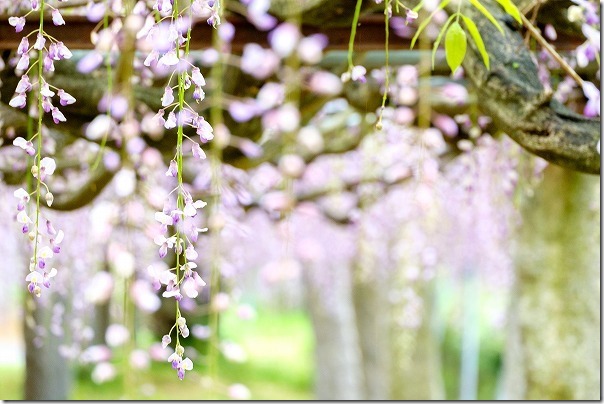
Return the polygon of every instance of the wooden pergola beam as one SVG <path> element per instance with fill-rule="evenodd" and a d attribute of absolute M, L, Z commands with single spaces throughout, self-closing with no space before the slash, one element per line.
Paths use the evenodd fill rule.
<path fill-rule="evenodd" d="M 46 24 L 45 29 L 49 34 L 63 42 L 72 50 L 94 49 L 90 39 L 90 34 L 98 24 L 89 21 L 83 16 L 65 16 L 66 26 L 57 27 L 51 24 Z M 377 15 L 369 15 L 362 18 L 358 27 L 355 45 L 355 51 L 383 50 L 385 45 L 385 33 L 383 16 Z M 245 44 L 254 42 L 268 47 L 267 32 L 260 31 L 253 25 L 241 17 L 231 17 L 227 20 L 235 26 L 235 34 L 232 44 L 232 51 L 239 52 Z M 303 25 L 302 30 L 304 35 L 319 33 L 325 34 L 329 38 L 328 50 L 338 50 L 347 49 L 350 33 L 350 27 L 319 27 Z M 22 37 L 35 29 L 38 25 L 34 18 L 29 19 L 22 33 L 16 33 L 13 27 L 8 24 L 8 17 L 0 17 L 0 50 L 12 50 L 17 48 Z M 198 21 L 195 25 L 191 35 L 191 49 L 200 49 L 212 47 L 212 35 L 213 28 L 202 21 Z M 556 48 L 561 51 L 574 49 L 581 43 L 576 38 L 560 35 L 553 43 Z M 410 39 L 390 35 L 390 49 L 404 50 L 410 48 Z"/>

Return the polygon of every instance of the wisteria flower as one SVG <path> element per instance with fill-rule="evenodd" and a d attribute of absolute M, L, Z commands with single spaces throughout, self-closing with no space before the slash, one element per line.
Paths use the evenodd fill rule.
<path fill-rule="evenodd" d="M 16 93 L 16 95 L 9 101 L 9 105 L 12 107 L 17 108 L 24 108 L 26 105 L 26 95 L 23 93 Z"/>
<path fill-rule="evenodd" d="M 15 191 L 14 192 L 14 197 L 18 199 L 19 200 L 17 208 L 18 211 L 22 211 L 25 207 L 25 203 L 26 205 L 29 201 L 30 199 L 30 195 L 25 189 L 21 188 L 20 188 Z"/>
<path fill-rule="evenodd" d="M 159 254 L 160 258 L 164 258 L 167 254 L 168 249 L 169 249 L 173 248 L 176 242 L 176 237 L 174 236 L 167 238 L 162 235 L 159 235 L 154 238 L 155 245 L 156 243 L 159 247 L 160 245 Z"/>
<path fill-rule="evenodd" d="M 171 343 L 171 339 L 170 335 L 164 335 L 162 338 L 162 346 L 164 349 Z"/>
<path fill-rule="evenodd" d="M 49 176 L 53 174 L 56 168 L 56 163 L 54 159 L 49 157 L 43 157 L 40 163 L 41 180 L 44 180 L 44 177 L 48 175 Z"/>
<path fill-rule="evenodd" d="M 60 104 L 63 106 L 69 105 L 75 103 L 76 99 L 71 95 L 63 90 L 64 89 L 59 89 L 57 93 L 58 96 L 60 100 Z"/>
<path fill-rule="evenodd" d="M 178 64 L 179 63 L 179 59 L 177 56 L 175 51 L 169 51 L 163 56 L 159 59 L 158 63 L 162 64 L 166 66 L 173 66 Z"/>
<path fill-rule="evenodd" d="M 27 53 L 21 56 L 16 66 L 16 70 L 21 71 L 25 71 L 29 66 L 29 57 Z"/>
<path fill-rule="evenodd" d="M 187 201 L 186 200 L 184 211 L 185 216 L 192 217 L 194 217 L 197 213 L 197 209 L 201 209 L 207 205 L 207 203 L 201 200 L 198 200 L 194 202 L 191 200 Z"/>
<path fill-rule="evenodd" d="M 174 101 L 174 97 L 172 89 L 170 86 L 166 86 L 165 89 L 164 94 L 161 99 L 161 105 L 164 107 L 171 105 Z"/>
<path fill-rule="evenodd" d="M 63 114 L 58 108 L 54 107 L 52 109 L 52 117 L 55 124 L 57 124 L 60 122 L 65 122 L 66 120 L 65 116 Z"/>
<path fill-rule="evenodd" d="M 196 86 L 202 87 L 206 85 L 206 83 L 205 79 L 201 73 L 199 68 L 195 67 L 193 67 L 191 73 L 191 79 Z"/>
<path fill-rule="evenodd" d="M 13 145 L 22 148 L 28 155 L 33 156 L 35 155 L 35 150 L 31 141 L 27 141 L 27 140 L 21 137 L 18 137 L 13 140 Z"/>
<path fill-rule="evenodd" d="M 12 16 L 14 17 L 9 17 L 8 21 L 11 26 L 15 27 L 15 30 L 17 33 L 22 31 L 27 20 L 23 17 L 16 17 Z"/>
<path fill-rule="evenodd" d="M 17 54 L 21 56 L 22 55 L 27 54 L 29 50 L 29 42 L 27 37 L 23 37 L 21 40 L 19 45 L 17 49 Z"/>
<path fill-rule="evenodd" d="M 198 143 L 194 142 L 193 141 L 192 149 L 192 153 L 195 158 L 200 159 L 206 159 L 206 155 L 204 151 L 203 151 Z"/>
<path fill-rule="evenodd" d="M 178 175 L 178 171 L 177 164 L 175 160 L 171 160 L 169 167 L 165 174 L 167 176 L 171 177 L 175 177 Z"/>
<path fill-rule="evenodd" d="M 30 91 L 32 88 L 32 86 L 29 80 L 29 76 L 27 75 L 23 75 L 17 85 L 15 92 L 24 95 L 23 93 Z"/>
<path fill-rule="evenodd" d="M 51 14 L 53 23 L 55 26 L 64 25 L 65 25 L 65 22 L 61 14 L 58 9 L 54 9 Z"/>
<path fill-rule="evenodd" d="M 177 126 L 175 113 L 174 112 L 170 112 L 168 116 L 168 118 L 165 122 L 164 127 L 167 129 L 171 129 L 176 127 Z"/>
<path fill-rule="evenodd" d="M 155 215 L 155 220 L 159 222 L 164 225 L 173 225 L 174 223 L 173 218 L 170 216 L 162 212 L 156 212 Z"/>
<path fill-rule="evenodd" d="M 28 291 L 38 297 L 40 297 L 41 293 L 41 289 L 39 286 L 40 283 L 42 283 L 44 278 L 42 274 L 36 271 L 33 271 L 28 274 L 25 279 L 29 283 L 28 287 Z"/>

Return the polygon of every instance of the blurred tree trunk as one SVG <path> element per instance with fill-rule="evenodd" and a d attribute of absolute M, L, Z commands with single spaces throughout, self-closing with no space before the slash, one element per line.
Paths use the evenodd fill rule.
<path fill-rule="evenodd" d="M 391 354 L 392 358 L 391 375 L 390 400 L 441 400 L 445 398 L 442 376 L 439 343 L 433 323 L 435 312 L 432 290 L 432 282 L 425 283 L 421 281 L 417 284 L 396 289 L 396 302 L 392 303 L 393 309 L 393 317 L 391 323 Z M 410 305 L 414 305 L 419 301 L 418 313 L 410 314 Z M 417 318 L 419 322 L 414 325 L 408 323 L 406 319 L 410 315 Z M 404 296 L 412 289 L 413 297 Z M 402 273 L 396 276 L 402 277 Z"/>
<path fill-rule="evenodd" d="M 47 289 L 39 299 L 52 299 L 41 304 L 36 297 L 35 309 L 28 310 L 24 332 L 26 351 L 26 367 L 24 400 L 69 400 L 72 378 L 69 360 L 59 354 L 59 346 L 64 342 L 65 336 L 57 336 L 50 331 L 53 306 L 61 299 L 57 293 L 50 293 Z M 26 298 L 28 307 L 32 307 L 34 304 L 32 296 L 28 294 Z M 38 329 L 43 329 L 43 334 L 39 334 Z M 36 325 L 32 324 L 32 318 Z"/>
<path fill-rule="evenodd" d="M 390 338 L 389 332 L 391 319 L 388 301 L 388 284 L 386 278 L 380 274 L 373 274 L 365 280 L 361 273 L 364 268 L 358 268 L 356 278 L 354 282 L 353 296 L 362 357 L 362 365 L 365 395 L 364 399 L 373 400 L 389 400 L 390 382 L 391 384 L 390 371 L 391 363 Z"/>
<path fill-rule="evenodd" d="M 365 395 L 363 388 L 363 377 L 361 365 L 361 355 L 352 295 L 352 281 L 349 267 L 341 265 L 330 269 L 329 280 L 325 280 L 325 270 L 310 265 L 304 270 L 308 305 L 312 321 L 315 338 L 315 392 L 317 400 L 348 400 L 363 399 Z"/>
<path fill-rule="evenodd" d="M 543 181 L 522 208 L 524 222 L 520 233 L 517 260 L 517 278 L 512 302 L 505 368 L 505 399 L 576 400 L 598 400 L 600 396 L 600 294 L 599 177 L 569 171 L 550 165 L 545 171 Z"/>

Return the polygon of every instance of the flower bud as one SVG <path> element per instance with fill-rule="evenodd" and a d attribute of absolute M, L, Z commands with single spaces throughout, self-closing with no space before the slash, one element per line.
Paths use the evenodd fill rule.
<path fill-rule="evenodd" d="M 52 193 L 51 192 L 47 192 L 45 196 L 46 202 L 50 208 L 54 200 L 54 197 Z"/>

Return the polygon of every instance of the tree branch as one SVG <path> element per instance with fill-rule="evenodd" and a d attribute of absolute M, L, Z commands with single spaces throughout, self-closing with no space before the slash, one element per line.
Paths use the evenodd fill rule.
<path fill-rule="evenodd" d="M 483 0 L 485 4 L 504 29 L 505 37 L 475 8 L 469 6 L 464 12 L 478 25 L 491 59 L 491 71 L 487 70 L 479 53 L 472 46 L 463 64 L 467 76 L 473 83 L 478 91 L 481 109 L 492 117 L 497 126 L 528 151 L 562 167 L 593 174 L 600 174 L 600 156 L 597 150 L 597 145 L 600 138 L 600 119 L 590 119 L 573 112 L 554 100 L 540 83 L 536 66 L 514 21 L 490 0 Z"/>

